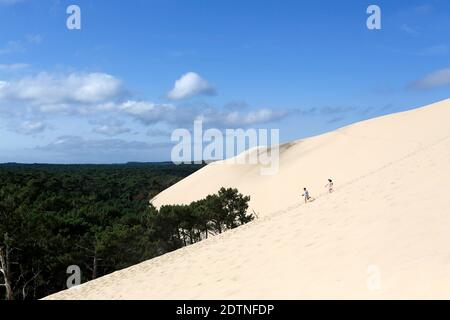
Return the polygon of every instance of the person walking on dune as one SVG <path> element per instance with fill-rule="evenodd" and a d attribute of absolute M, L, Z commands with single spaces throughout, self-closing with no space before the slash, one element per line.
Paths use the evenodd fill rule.
<path fill-rule="evenodd" d="M 324 186 L 327 188 L 328 188 L 329 193 L 333 193 L 334 189 L 334 184 L 332 180 L 333 179 L 328 179 L 328 183 Z"/>
<path fill-rule="evenodd" d="M 308 188 L 304 188 L 304 193 L 302 195 L 304 198 L 305 199 L 305 203 L 307 203 L 311 198 L 308 190 L 306 189 Z"/>

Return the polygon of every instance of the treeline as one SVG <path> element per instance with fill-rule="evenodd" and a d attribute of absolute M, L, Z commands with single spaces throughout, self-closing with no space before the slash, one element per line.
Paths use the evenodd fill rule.
<path fill-rule="evenodd" d="M 155 215 L 155 226 L 162 228 L 155 230 L 159 239 L 164 239 L 164 244 L 169 246 L 163 248 L 166 252 L 186 245 L 195 243 L 205 238 L 210 234 L 219 234 L 228 229 L 232 229 L 249 222 L 254 219 L 253 215 L 247 214 L 248 204 L 250 197 L 241 195 L 237 189 L 229 189 L 221 188 L 217 194 L 207 196 L 206 198 L 199 201 L 194 202 L 189 205 L 176 205 L 162 206 L 159 211 Z"/>
<path fill-rule="evenodd" d="M 165 206 L 157 211 L 148 201 L 161 191 L 199 169 L 199 165 L 176 166 L 171 164 L 130 164 L 126 165 L 102 166 L 0 165 L 0 298 L 13 299 L 38 299 L 66 288 L 67 268 L 72 265 L 78 265 L 82 272 L 82 283 L 196 242 L 209 236 L 251 221 L 253 217 L 247 214 L 249 197 L 242 196 L 236 189 L 222 189 L 216 194 L 186 206 Z"/>

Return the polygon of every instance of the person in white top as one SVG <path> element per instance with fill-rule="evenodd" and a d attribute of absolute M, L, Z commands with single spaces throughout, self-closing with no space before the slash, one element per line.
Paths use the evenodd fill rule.
<path fill-rule="evenodd" d="M 304 188 L 304 193 L 302 195 L 305 199 L 305 203 L 307 203 L 311 198 L 309 194 L 309 190 L 308 192 L 307 188 Z"/>

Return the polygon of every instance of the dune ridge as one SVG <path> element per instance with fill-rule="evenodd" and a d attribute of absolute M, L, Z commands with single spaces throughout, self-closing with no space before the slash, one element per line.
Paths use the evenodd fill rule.
<path fill-rule="evenodd" d="M 449 172 L 450 154 L 450 98 L 426 107 L 364 121 L 318 136 L 289 143 L 280 148 L 280 170 L 276 176 L 261 176 L 258 165 L 241 165 L 218 162 L 209 165 L 158 195 L 153 201 L 154 205 L 188 203 L 215 192 L 221 187 L 237 187 L 239 191 L 252 197 L 250 209 L 258 213 L 259 219 L 246 225 L 187 247 L 48 297 L 48 299 L 350 299 L 373 299 L 450 298 L 450 232 L 450 176 Z M 300 197 L 303 186 L 309 188 L 316 201 L 305 205 Z M 333 178 L 336 183 L 335 192 L 329 195 L 324 187 L 327 178 Z"/>

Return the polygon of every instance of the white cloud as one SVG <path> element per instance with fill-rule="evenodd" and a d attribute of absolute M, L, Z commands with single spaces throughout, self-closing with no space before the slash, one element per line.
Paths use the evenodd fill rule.
<path fill-rule="evenodd" d="M 209 112 L 205 114 L 200 116 L 200 117 L 205 123 L 227 128 L 246 127 L 275 121 L 280 120 L 286 117 L 290 112 L 286 110 L 275 110 L 266 108 L 247 112 L 239 112 L 235 111 L 229 112 L 225 112 L 214 110 L 214 109 Z"/>
<path fill-rule="evenodd" d="M 150 124 L 164 121 L 168 121 L 175 116 L 177 112 L 177 108 L 173 105 L 169 104 L 156 104 L 151 102 L 143 101 L 135 101 L 131 100 L 123 103 L 117 106 L 117 110 L 121 111 L 138 119 L 147 124 Z"/>
<path fill-rule="evenodd" d="M 105 120 L 94 122 L 95 126 L 93 129 L 93 132 L 103 135 L 108 136 L 116 136 L 122 134 L 127 133 L 131 131 L 130 129 L 125 127 L 123 121 L 117 120 L 111 118 Z"/>
<path fill-rule="evenodd" d="M 14 63 L 12 64 L 0 64 L 0 71 L 15 71 L 25 69 L 30 67 L 30 65 L 29 64 L 21 63 Z"/>
<path fill-rule="evenodd" d="M 165 129 L 155 128 L 151 128 L 147 130 L 146 134 L 147 136 L 156 137 L 170 137 L 172 132 L 171 130 Z"/>
<path fill-rule="evenodd" d="M 52 142 L 44 146 L 35 147 L 36 149 L 67 154 L 81 154 L 90 153 L 95 154 L 107 152 L 120 152 L 132 150 L 136 150 L 140 151 L 145 150 L 150 150 L 154 148 L 166 147 L 172 145 L 168 143 L 150 143 L 139 141 L 129 141 L 118 139 L 88 139 L 78 136 L 67 135 L 58 137 Z"/>
<path fill-rule="evenodd" d="M 242 112 L 225 110 L 208 106 L 177 106 L 170 104 L 159 104 L 143 101 L 133 101 L 131 100 L 113 107 L 114 109 L 129 115 L 142 122 L 147 125 L 159 123 L 165 123 L 177 126 L 189 126 L 196 120 L 202 120 L 205 124 L 214 125 L 222 128 L 233 127 L 248 126 L 271 122 L 284 118 L 290 112 L 286 110 L 260 109 L 246 112 Z"/>
<path fill-rule="evenodd" d="M 204 94 L 208 95 L 215 94 L 215 89 L 205 80 L 196 73 L 192 72 L 188 72 L 175 82 L 174 88 L 168 93 L 168 97 L 174 100 L 178 100 L 196 95 Z"/>
<path fill-rule="evenodd" d="M 131 129 L 120 126 L 105 125 L 98 126 L 93 129 L 94 132 L 103 135 L 110 136 L 114 136 L 130 132 L 130 130 Z"/>
<path fill-rule="evenodd" d="M 29 47 L 29 45 L 38 45 L 43 42 L 43 38 L 41 35 L 37 34 L 30 34 L 26 36 L 26 39 L 22 40 L 14 40 L 7 42 L 5 46 L 1 48 L 0 49 L 0 55 L 12 54 L 17 53 L 23 53 L 27 51 L 27 47 Z M 1 0 L 0 1 L 0 5 L 2 4 Z M 5 4 L 5 2 L 2 3 Z"/>
<path fill-rule="evenodd" d="M 249 112 L 242 117 L 242 120 L 236 119 L 235 119 L 234 123 L 241 123 L 244 125 L 250 125 L 256 123 L 264 123 L 273 121 L 281 118 L 285 116 L 286 112 L 285 111 L 281 111 L 268 109 L 260 109 L 260 110 Z"/>
<path fill-rule="evenodd" d="M 15 130 L 17 132 L 26 135 L 31 135 L 41 133 L 47 129 L 48 127 L 47 125 L 40 121 L 25 121 L 20 124 Z"/>
<path fill-rule="evenodd" d="M 428 89 L 445 86 L 450 86 L 450 68 L 448 68 L 439 70 L 427 75 L 421 79 L 418 80 L 414 82 L 410 85 L 411 88 L 416 89 Z"/>
<path fill-rule="evenodd" d="M 123 100 L 127 96 L 127 92 L 119 78 L 103 73 L 80 73 L 58 74 L 44 72 L 38 74 L 0 82 L 0 116 L 18 119 L 45 119 L 48 123 L 50 117 L 58 115 L 70 116 L 76 118 L 84 115 L 97 116 L 107 120 L 91 122 L 91 130 L 95 133 L 110 137 L 131 132 L 131 126 L 125 127 L 125 121 L 134 119 L 146 126 L 158 124 L 163 124 L 169 127 L 190 127 L 196 119 L 203 119 L 206 125 L 221 128 L 247 127 L 260 124 L 272 122 L 284 118 L 290 111 L 279 109 L 250 109 L 246 104 L 240 103 L 229 104 L 222 108 L 218 108 L 205 104 L 192 104 L 158 103 L 142 100 Z M 29 122 L 23 124 L 19 131 L 25 134 L 34 133 L 45 130 L 46 126 L 42 123 L 33 123 Z M 193 81 L 189 86 L 189 91 L 185 88 L 182 95 L 194 92 L 202 92 L 211 87 L 207 84 L 199 85 L 199 81 Z M 185 85 L 185 81 L 181 79 L 177 86 L 178 90 Z M 15 67 L 4 65 L 4 69 L 12 69 L 22 67 L 17 64 Z"/>
<path fill-rule="evenodd" d="M 15 53 L 21 53 L 25 52 L 25 49 L 22 43 L 23 42 L 16 40 L 18 41 L 10 41 L 2 48 L 0 48 L 0 55 L 10 54 Z"/>
<path fill-rule="evenodd" d="M 0 102 L 25 102 L 35 106 L 40 106 L 44 111 L 51 112 L 57 111 L 59 107 L 66 108 L 68 104 L 92 104 L 99 103 L 116 98 L 123 93 L 123 89 L 121 81 L 110 75 L 102 73 L 73 73 L 66 75 L 57 75 L 49 73 L 41 73 L 37 75 L 25 77 L 18 80 L 10 81 L 0 81 Z"/>
<path fill-rule="evenodd" d="M 234 111 L 243 110 L 247 108 L 248 108 L 248 104 L 246 102 L 242 101 L 232 101 L 228 103 L 224 106 L 225 109 Z"/>

